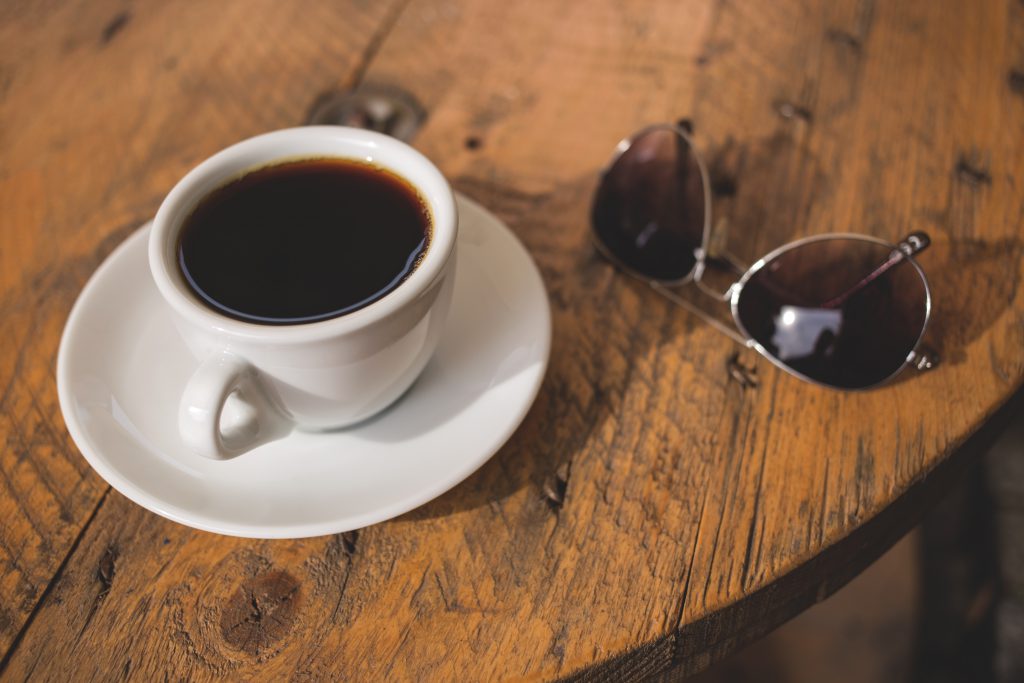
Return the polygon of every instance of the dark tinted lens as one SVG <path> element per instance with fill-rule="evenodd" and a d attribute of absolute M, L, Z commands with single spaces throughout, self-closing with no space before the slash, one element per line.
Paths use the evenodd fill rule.
<path fill-rule="evenodd" d="M 925 324 L 927 295 L 924 279 L 912 262 L 897 256 L 892 246 L 851 238 L 834 238 L 806 243 L 779 254 L 751 276 L 741 291 L 736 312 L 738 321 L 747 332 L 779 361 L 808 378 L 839 388 L 863 388 L 879 383 L 899 369 L 918 340 Z"/>
<path fill-rule="evenodd" d="M 592 208 L 592 224 L 597 238 L 611 254 L 629 268 L 655 280 L 666 281 L 679 280 L 689 275 L 696 263 L 694 250 L 702 246 L 706 213 L 704 183 L 699 164 L 687 139 L 671 128 L 661 127 L 642 132 L 604 175 Z"/>

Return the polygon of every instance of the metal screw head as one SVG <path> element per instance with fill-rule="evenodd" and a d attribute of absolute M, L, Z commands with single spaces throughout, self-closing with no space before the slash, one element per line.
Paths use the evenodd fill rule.
<path fill-rule="evenodd" d="M 363 128 L 387 134 L 404 141 L 410 141 L 426 118 L 425 111 L 412 95 L 401 89 L 390 85 L 367 83 L 350 92 L 328 92 L 320 96 L 309 110 L 306 125 L 339 125 Z"/>

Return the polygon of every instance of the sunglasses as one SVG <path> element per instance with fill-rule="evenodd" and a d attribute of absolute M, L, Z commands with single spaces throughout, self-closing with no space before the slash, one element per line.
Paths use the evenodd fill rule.
<path fill-rule="evenodd" d="M 936 356 L 919 348 L 930 315 L 931 295 L 925 274 L 913 257 L 931 244 L 926 233 L 914 232 L 895 245 L 866 235 L 832 234 L 797 240 L 776 249 L 745 270 L 726 251 L 708 255 L 711 232 L 711 193 L 707 168 L 685 128 L 658 123 L 620 142 L 609 165 L 603 171 L 592 209 L 592 232 L 598 251 L 621 270 L 651 285 L 659 293 L 695 314 L 745 347 L 753 348 L 782 369 L 806 381 L 842 390 L 868 389 L 890 381 L 907 366 L 926 371 L 937 363 Z M 689 283 L 730 306 L 736 330 L 731 329 L 681 297 L 674 289 Z M 740 277 L 722 294 L 702 281 L 708 266 L 725 267 Z"/>

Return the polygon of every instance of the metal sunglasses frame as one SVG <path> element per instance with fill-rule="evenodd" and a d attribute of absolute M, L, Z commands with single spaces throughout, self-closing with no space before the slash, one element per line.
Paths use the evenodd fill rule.
<path fill-rule="evenodd" d="M 771 251 L 748 268 L 743 268 L 728 252 L 718 256 L 741 276 L 722 293 L 711 288 L 701 281 L 708 262 L 708 249 L 711 236 L 711 195 L 709 177 L 706 165 L 687 131 L 673 124 L 655 124 L 641 129 L 618 143 L 612 157 L 601 172 L 601 182 L 624 153 L 640 138 L 658 130 L 674 133 L 685 142 L 697 163 L 700 172 L 704 197 L 704 222 L 701 244 L 694 249 L 695 264 L 685 276 L 672 280 L 656 280 L 627 265 L 612 252 L 592 228 L 591 235 L 596 248 L 602 256 L 625 273 L 647 284 L 662 296 L 699 317 L 711 326 L 745 348 L 754 349 L 773 364 L 791 375 L 815 385 L 843 391 L 864 391 L 876 388 L 891 382 L 909 366 L 920 371 L 930 370 L 938 364 L 938 356 L 922 347 L 922 340 L 930 318 L 932 306 L 931 290 L 926 275 L 913 256 L 928 246 L 928 241 L 914 233 L 895 245 L 874 236 L 850 233 L 836 233 L 812 236 L 789 242 Z M 917 338 L 904 363 L 885 378 L 869 386 L 850 388 L 833 385 L 811 378 L 788 366 L 753 338 L 743 325 L 738 312 L 738 305 L 744 285 L 763 267 L 784 253 L 809 243 L 834 239 L 857 240 L 880 244 L 900 253 L 905 261 L 912 265 L 921 279 L 925 290 L 925 317 Z M 736 331 L 731 329 L 680 296 L 670 288 L 683 286 L 692 281 L 703 293 L 729 305 Z"/>

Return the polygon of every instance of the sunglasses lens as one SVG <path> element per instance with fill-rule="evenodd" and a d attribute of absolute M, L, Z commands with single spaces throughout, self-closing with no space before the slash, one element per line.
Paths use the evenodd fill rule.
<path fill-rule="evenodd" d="M 864 388 L 880 383 L 901 368 L 916 345 L 925 326 L 927 311 L 927 291 L 924 276 L 914 263 L 902 257 L 891 246 L 860 239 L 836 237 L 809 242 L 790 248 L 772 258 L 751 276 L 740 291 L 735 310 L 737 321 L 767 352 L 785 366 L 814 381 L 844 389 Z"/>
<path fill-rule="evenodd" d="M 640 133 L 603 176 L 592 207 L 592 224 L 595 236 L 608 253 L 627 268 L 651 279 L 665 282 L 683 279 L 690 274 L 696 264 L 695 251 L 703 245 L 707 210 L 703 175 L 697 158 L 688 140 L 672 127 L 656 127 Z"/>

